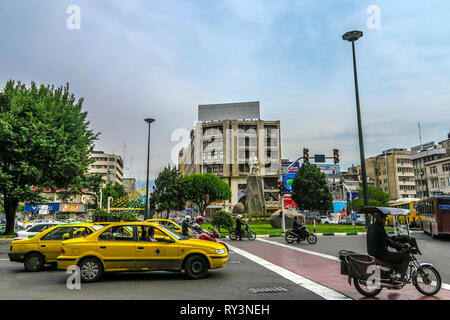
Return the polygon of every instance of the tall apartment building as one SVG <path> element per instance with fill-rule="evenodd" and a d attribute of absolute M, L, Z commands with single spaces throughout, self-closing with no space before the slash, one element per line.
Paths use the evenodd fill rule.
<path fill-rule="evenodd" d="M 89 166 L 89 174 L 101 174 L 104 182 L 102 186 L 109 182 L 122 184 L 123 176 L 123 161 L 120 155 L 111 154 L 107 154 L 102 151 L 92 151 L 90 157 L 96 161 Z"/>
<path fill-rule="evenodd" d="M 390 194 L 390 200 L 396 200 L 402 198 L 416 198 L 416 191 L 413 166 L 411 160 L 411 156 L 412 152 L 405 149 L 398 149 L 395 148 L 384 151 L 382 154 L 366 159 L 365 158 L 367 179 L 373 181 L 375 186 Z M 349 173 L 361 173 L 361 166 L 357 166 L 355 167 L 349 168 Z"/>
<path fill-rule="evenodd" d="M 268 211 L 274 211 L 280 208 L 278 183 L 281 172 L 281 154 L 280 121 L 268 121 L 260 120 L 260 109 L 259 102 L 236 103 L 205 105 L 199 105 L 198 121 L 195 128 L 191 132 L 189 146 L 179 151 L 179 169 L 182 174 L 204 173 L 208 172 L 216 174 L 230 185 L 232 193 L 231 201 L 215 204 L 209 209 L 221 209 L 231 212 L 233 207 L 245 193 L 246 187 L 246 180 L 249 173 L 251 159 L 257 157 L 261 174 L 264 184 L 264 194 Z"/>

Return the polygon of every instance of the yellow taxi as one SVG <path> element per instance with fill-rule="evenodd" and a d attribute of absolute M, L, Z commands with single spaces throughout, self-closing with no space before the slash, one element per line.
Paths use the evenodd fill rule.
<path fill-rule="evenodd" d="M 45 264 L 51 264 L 56 265 L 56 258 L 60 253 L 61 245 L 64 240 L 86 236 L 95 232 L 104 227 L 101 225 L 95 225 L 83 223 L 73 224 L 64 224 L 53 226 L 31 238 L 27 239 L 13 241 L 10 246 L 10 250 L 8 254 L 10 261 L 24 263 L 25 271 L 38 271 L 42 269 Z"/>
<path fill-rule="evenodd" d="M 154 223 L 162 225 L 176 232 L 181 233 L 182 233 L 182 226 L 181 226 L 174 221 L 170 219 L 159 219 L 155 218 L 153 219 L 149 219 L 145 221 L 147 222 Z M 190 229 L 188 226 L 188 231 L 190 231 Z"/>
<path fill-rule="evenodd" d="M 58 269 L 66 270 L 70 265 L 76 265 L 80 268 L 81 282 L 94 282 L 100 279 L 105 272 L 138 271 L 154 271 L 158 270 L 171 271 L 184 271 L 190 279 L 198 279 L 204 277 L 210 269 L 222 268 L 228 259 L 228 255 L 224 244 L 185 237 L 161 225 L 147 222 L 121 222 L 111 224 L 96 232 L 84 238 L 70 239 L 62 243 L 61 255 L 57 259 Z"/>

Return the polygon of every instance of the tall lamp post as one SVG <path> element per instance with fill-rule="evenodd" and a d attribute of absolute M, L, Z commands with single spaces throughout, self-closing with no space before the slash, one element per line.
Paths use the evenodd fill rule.
<path fill-rule="evenodd" d="M 355 50 L 355 41 L 356 41 L 363 36 L 363 32 L 355 30 L 356 31 L 350 31 L 346 33 L 342 36 L 343 40 L 349 41 L 352 43 L 353 61 L 354 76 L 355 90 L 356 104 L 357 112 L 358 130 L 359 138 L 360 156 L 362 176 L 363 187 L 364 207 L 369 205 L 368 191 L 366 169 L 365 163 L 364 148 L 361 119 L 359 95 L 357 73 L 356 61 Z M 367 214 L 365 215 L 366 227 L 367 227 L 369 223 L 369 217 Z"/>
<path fill-rule="evenodd" d="M 149 124 L 148 129 L 148 143 L 147 162 L 147 168 L 146 187 L 146 198 L 144 216 L 144 220 L 150 219 L 149 218 L 149 170 L 150 150 L 150 132 L 151 124 L 156 120 L 151 118 L 146 118 L 145 121 Z"/>

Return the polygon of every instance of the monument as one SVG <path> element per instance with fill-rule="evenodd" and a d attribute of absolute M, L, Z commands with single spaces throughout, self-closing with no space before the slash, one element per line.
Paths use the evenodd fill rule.
<path fill-rule="evenodd" d="M 247 179 L 247 192 L 245 202 L 245 208 L 246 213 L 253 214 L 265 214 L 266 212 L 262 179 L 260 175 L 259 161 L 255 154 L 249 159 L 249 175 Z"/>

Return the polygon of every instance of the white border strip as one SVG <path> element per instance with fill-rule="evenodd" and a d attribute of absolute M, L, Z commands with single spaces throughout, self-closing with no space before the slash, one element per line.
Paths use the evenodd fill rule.
<path fill-rule="evenodd" d="M 291 246 L 285 244 L 267 240 L 259 238 L 256 239 L 256 240 L 264 242 L 282 247 L 301 252 L 325 258 L 331 260 L 335 261 L 340 262 L 339 258 L 329 255 L 316 252 L 303 249 Z M 450 291 L 450 285 L 446 283 L 442 283 L 441 287 L 442 289 Z"/>
<path fill-rule="evenodd" d="M 311 291 L 327 300 L 353 300 L 346 296 L 336 291 L 326 287 L 314 282 L 286 269 L 276 265 L 270 262 L 248 252 L 230 245 L 228 245 L 231 250 L 238 254 L 243 256 L 264 267 L 276 273 L 285 278 L 306 289 Z"/>

